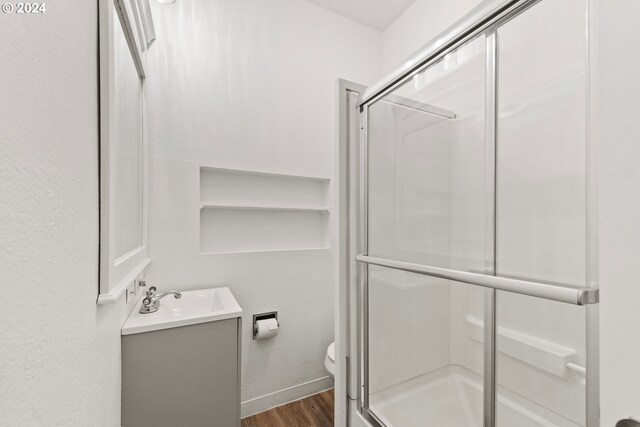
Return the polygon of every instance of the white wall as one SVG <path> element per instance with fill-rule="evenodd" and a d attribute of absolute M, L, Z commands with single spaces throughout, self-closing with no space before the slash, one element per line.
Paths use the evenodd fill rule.
<path fill-rule="evenodd" d="M 49 4 L 46 14 L 31 16 L 0 13 L 0 115 L 2 122 L 0 129 L 0 204 L 2 211 L 0 218 L 0 279 L 3 296 L 0 301 L 0 426 L 115 426 L 120 424 L 120 328 L 128 312 L 124 299 L 110 306 L 97 306 L 98 278 L 98 133 L 97 2 L 71 0 Z"/>
<path fill-rule="evenodd" d="M 640 58 L 634 54 L 640 44 L 640 31 L 637 24 L 640 19 L 640 2 L 633 0 L 621 0 L 613 2 L 605 0 L 589 0 L 592 25 L 590 33 L 592 40 L 591 51 L 593 59 L 591 89 L 594 138 L 599 148 L 596 160 L 600 167 L 599 190 L 600 224 L 600 275 L 601 293 L 600 316 L 601 382 L 601 426 L 613 426 L 617 420 L 631 416 L 640 420 L 640 367 L 638 356 L 640 352 L 640 310 L 637 305 L 640 300 L 640 287 L 637 280 L 638 262 L 640 258 L 640 227 L 637 222 L 640 217 L 640 200 L 638 194 L 640 151 L 640 104 L 640 82 L 637 77 L 640 66 Z"/>
<path fill-rule="evenodd" d="M 417 0 L 383 32 L 383 72 L 388 72 L 396 68 L 408 57 L 448 27 L 481 2 L 481 0 Z"/>
<path fill-rule="evenodd" d="M 298 0 L 257 1 L 181 0 L 168 7 L 152 2 L 158 38 L 149 56 L 148 104 L 151 153 L 149 250 L 152 261 L 148 279 L 160 289 L 188 289 L 228 285 L 244 309 L 242 393 L 245 414 L 331 385 L 322 363 L 328 346 L 333 339 L 334 296 L 331 250 L 318 250 L 206 255 L 200 255 L 199 169 L 201 165 L 289 174 L 329 177 L 333 175 L 335 84 L 339 77 L 369 85 L 380 75 L 381 33 L 307 2 Z M 251 314 L 279 310 L 281 330 L 277 338 L 259 343 L 251 339 Z"/>

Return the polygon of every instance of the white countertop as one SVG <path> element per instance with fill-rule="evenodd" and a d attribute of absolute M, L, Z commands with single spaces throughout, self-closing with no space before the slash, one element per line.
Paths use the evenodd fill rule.
<path fill-rule="evenodd" d="M 121 335 L 126 335 L 165 329 L 234 318 L 242 316 L 242 310 L 228 287 L 216 288 L 181 292 L 182 298 L 176 299 L 170 295 L 160 299 L 160 306 L 157 312 L 146 314 L 139 313 L 143 298 L 137 303 L 122 327 Z M 162 290 L 157 293 L 168 291 Z"/>

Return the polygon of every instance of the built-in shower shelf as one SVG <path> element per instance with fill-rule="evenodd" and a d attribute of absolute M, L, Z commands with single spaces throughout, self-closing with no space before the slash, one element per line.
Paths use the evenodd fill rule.
<path fill-rule="evenodd" d="M 326 251 L 332 248 L 328 246 L 323 247 L 304 247 L 292 249 L 272 249 L 250 250 L 240 250 L 218 251 L 202 252 L 199 254 L 203 256 L 214 255 L 223 255 L 246 254 L 256 254 L 271 253 L 290 252 L 294 253 L 299 252 L 322 251 Z"/>
<path fill-rule="evenodd" d="M 329 229 L 330 223 L 330 180 L 311 176 L 299 176 L 208 167 L 200 167 L 200 254 L 218 254 L 293 251 L 323 249 L 330 247 Z"/>
<path fill-rule="evenodd" d="M 231 204 L 209 203 L 201 203 L 201 209 L 227 209 L 250 210 L 270 210 L 281 211 L 304 212 L 308 212 L 329 213 L 329 207 L 296 206 L 282 205 L 262 205 L 254 204 L 256 205 L 244 204 Z"/>

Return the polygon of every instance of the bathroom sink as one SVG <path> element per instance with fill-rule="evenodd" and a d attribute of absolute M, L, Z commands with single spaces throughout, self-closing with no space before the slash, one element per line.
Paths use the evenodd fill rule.
<path fill-rule="evenodd" d="M 178 327 L 238 317 L 242 315 L 242 310 L 228 287 L 216 288 L 181 292 L 182 296 L 179 300 L 169 296 L 162 299 L 157 312 L 146 314 L 139 313 L 142 302 L 142 297 L 122 327 L 121 334 L 126 335 Z"/>

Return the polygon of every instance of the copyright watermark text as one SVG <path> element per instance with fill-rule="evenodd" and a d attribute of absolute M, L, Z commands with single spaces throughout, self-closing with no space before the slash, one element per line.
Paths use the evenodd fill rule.
<path fill-rule="evenodd" d="M 7 2 L 2 4 L 1 8 L 3 13 L 9 14 L 13 13 L 18 14 L 42 14 L 46 13 L 46 2 L 39 2 L 23 3 L 22 2 L 14 3 Z"/>

